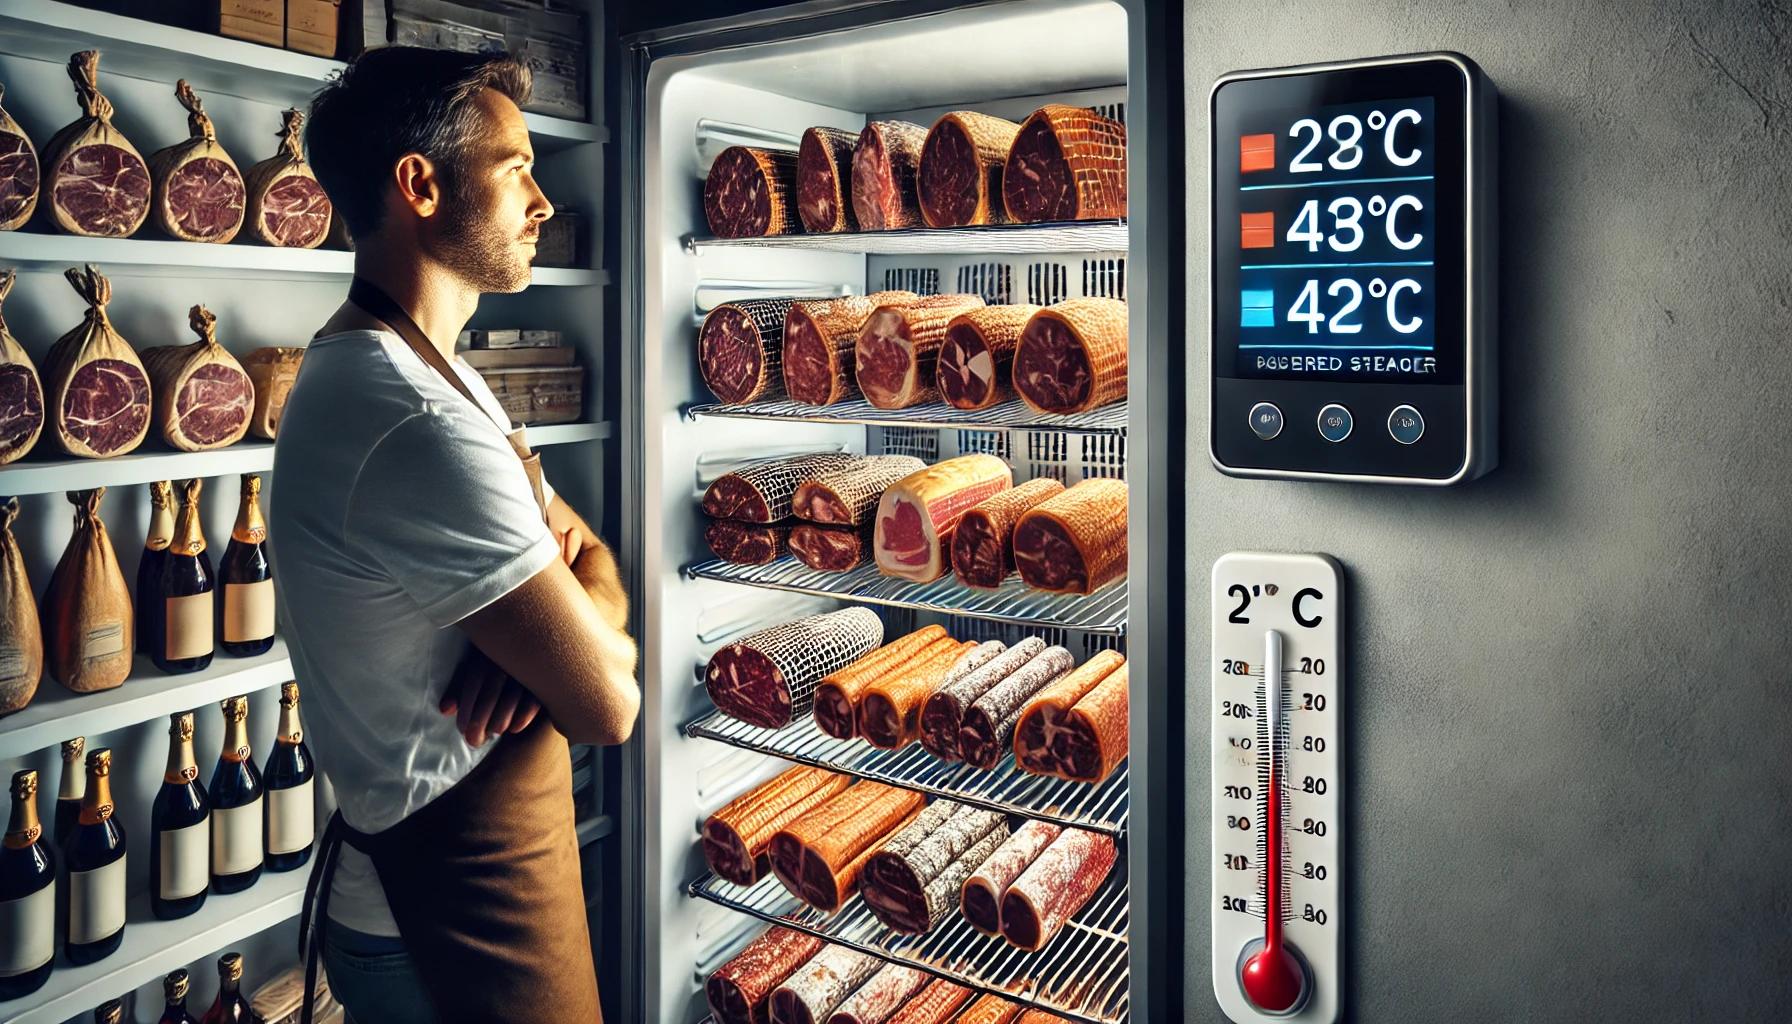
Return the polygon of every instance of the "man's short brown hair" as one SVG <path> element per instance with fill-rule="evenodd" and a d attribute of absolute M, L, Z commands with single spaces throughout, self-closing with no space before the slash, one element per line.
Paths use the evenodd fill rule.
<path fill-rule="evenodd" d="M 406 46 L 388 46 L 364 51 L 321 90 L 313 100 L 305 135 L 308 161 L 353 236 L 362 237 L 378 228 L 391 169 L 405 154 L 418 153 L 439 167 L 451 184 L 460 158 L 478 130 L 472 100 L 482 89 L 493 88 L 521 106 L 529 100 L 532 81 L 528 67 L 505 54 L 473 54 Z"/>

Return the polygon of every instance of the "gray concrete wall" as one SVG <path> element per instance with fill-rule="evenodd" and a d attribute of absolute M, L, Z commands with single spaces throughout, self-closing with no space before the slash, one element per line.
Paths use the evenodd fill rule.
<path fill-rule="evenodd" d="M 1353 1021 L 1792 1020 L 1792 508 L 1792 6 L 1781 1 L 1404 3 L 1381 0 L 1191 2 L 1185 36 L 1188 134 L 1188 507 L 1186 1019 L 1220 1020 L 1208 967 L 1207 571 L 1222 552 L 1246 548 L 1323 551 L 1340 558 L 1350 575 L 1348 1004 Z M 1442 48 L 1473 56 L 1502 91 L 1502 466 L 1481 482 L 1447 491 L 1222 478 L 1206 461 L 1206 95 L 1225 70 Z"/>

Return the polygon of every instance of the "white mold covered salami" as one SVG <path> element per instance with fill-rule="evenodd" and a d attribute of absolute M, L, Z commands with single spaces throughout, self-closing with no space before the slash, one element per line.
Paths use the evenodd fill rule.
<path fill-rule="evenodd" d="M 861 890 L 867 906 L 889 928 L 909 935 L 926 933 L 954 909 L 963 882 L 977 866 L 1009 837 L 1005 815 L 998 812 L 939 799 L 906 827 L 886 841 L 866 863 L 861 878 Z M 982 852 L 965 856 L 980 847 Z"/>
<path fill-rule="evenodd" d="M 0 231 L 17 229 L 26 223 L 37 207 L 42 171 L 36 150 L 22 127 L 0 106 Z M 0 85 L 0 101 L 4 101 L 4 87 Z"/>
<path fill-rule="evenodd" d="M 1003 893 L 1000 910 L 1003 937 L 1019 948 L 1031 951 L 1042 949 L 1074 917 L 1104 883 L 1118 858 L 1113 838 L 1083 829 L 1065 829 Z"/>
<path fill-rule="evenodd" d="M 876 648 L 883 641 L 883 624 L 874 611 L 858 607 L 803 618 L 749 635 L 718 650 L 709 661 L 704 676 L 709 696 L 723 713 L 750 724 L 777 729 L 809 713 L 816 686 L 822 678 Z"/>
<path fill-rule="evenodd" d="M 723 403 L 740 404 L 783 395 L 782 355 L 785 319 L 794 301 L 791 297 L 730 301 L 714 308 L 705 318 L 699 334 L 698 350 L 701 376 L 713 394 Z"/>
<path fill-rule="evenodd" d="M 197 94 L 184 78 L 176 83 L 176 97 L 188 112 L 189 138 L 155 153 L 149 158 L 152 180 L 151 214 L 154 225 L 161 231 L 182 241 L 228 243 L 240 230 L 246 211 L 246 185 L 237 165 L 217 139 L 215 129 Z"/>
<path fill-rule="evenodd" d="M 71 55 L 67 68 L 84 115 L 54 135 L 43 151 L 44 199 L 49 205 L 51 222 L 62 232 L 95 237 L 125 237 L 137 232 L 149 214 L 151 175 L 141 154 L 112 123 L 115 108 L 98 90 L 99 51 L 87 50 Z"/>
<path fill-rule="evenodd" d="M 929 977 L 924 971 L 889 962 L 880 968 L 828 1017 L 827 1024 L 886 1024 L 910 997 L 925 985 Z"/>
<path fill-rule="evenodd" d="M 111 283 L 90 263 L 84 269 L 70 268 L 64 274 L 89 307 L 83 322 L 58 340 L 47 355 L 43 376 L 49 432 L 63 452 L 80 457 L 105 458 L 132 452 L 146 436 L 151 420 L 150 380 L 138 355 L 112 325 L 105 311 L 111 297 Z"/>
<path fill-rule="evenodd" d="M 961 888 L 961 913 L 975 929 L 991 936 L 1001 935 L 1000 902 L 1008 888 L 1062 831 L 1062 826 L 1038 820 L 1028 820 L 983 861 L 964 882 Z"/>
<path fill-rule="evenodd" d="M 42 383 L 35 366 L 26 351 L 11 334 L 4 319 L 0 316 L 0 465 L 11 463 L 29 452 L 40 438 L 45 419 L 45 404 Z M 16 271 L 0 269 L 0 305 L 16 283 Z"/>
<path fill-rule="evenodd" d="M 1066 648 L 1054 646 L 1048 648 L 1009 675 L 978 699 L 965 711 L 959 734 L 959 753 L 967 764 L 987 770 L 995 767 L 1010 747 L 1014 730 L 1024 706 L 1031 697 L 1071 670 L 1075 659 Z"/>
<path fill-rule="evenodd" d="M 289 109 L 283 113 L 283 129 L 279 132 L 280 144 L 273 156 L 254 165 L 246 175 L 247 205 L 245 219 L 252 237 L 269 245 L 294 248 L 317 248 L 328 235 L 332 218 L 332 204 L 303 157 L 301 144 L 304 113 L 296 109 Z"/>
<path fill-rule="evenodd" d="M 838 452 L 819 452 L 804 455 L 766 459 L 749 463 L 719 477 L 707 488 L 702 500 L 702 510 L 713 518 L 767 524 L 790 518 L 792 511 L 792 500 L 800 484 L 814 476 L 850 465 L 864 456 Z"/>
<path fill-rule="evenodd" d="M 978 650 L 966 655 L 967 662 L 976 658 L 981 662 L 956 678 L 948 679 L 924 704 L 920 720 L 920 741 L 925 749 L 944 760 L 961 760 L 958 743 L 964 713 L 975 701 L 1045 650 L 1047 643 L 1039 637 L 1027 637 L 1011 647 L 1002 646 L 999 641 L 979 645 Z M 993 645 L 995 650 L 983 658 L 981 652 Z"/>
<path fill-rule="evenodd" d="M 822 949 L 823 940 L 789 928 L 774 925 L 757 937 L 737 955 L 710 976 L 705 985 L 706 1000 L 718 1024 L 765 1024 L 769 1017 L 769 995 Z"/>
<path fill-rule="evenodd" d="M 846 947 L 829 945 L 791 976 L 771 996 L 771 1020 L 776 1024 L 827 1024 L 829 1017 L 855 990 L 872 976 L 883 962 L 877 958 Z"/>
<path fill-rule="evenodd" d="M 231 445 L 246 435 L 254 406 L 253 383 L 237 361 L 216 339 L 216 316 L 200 304 L 190 309 L 189 324 L 200 339 L 185 346 L 164 346 L 146 350 L 142 357 L 152 382 L 154 423 L 167 445 L 181 451 L 206 451 Z"/>

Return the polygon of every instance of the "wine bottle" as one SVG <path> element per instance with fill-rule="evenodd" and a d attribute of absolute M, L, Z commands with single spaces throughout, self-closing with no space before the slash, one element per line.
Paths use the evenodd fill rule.
<path fill-rule="evenodd" d="M 110 783 L 112 751 L 103 747 L 87 754 L 87 782 L 79 822 L 62 851 L 69 868 L 70 907 L 65 946 L 66 957 L 75 964 L 93 963 L 117 950 L 125 928 L 126 888 L 126 835 L 114 812 Z"/>
<path fill-rule="evenodd" d="M 137 650 L 146 655 L 152 651 L 151 637 L 161 631 L 157 616 L 161 608 L 160 593 L 161 575 L 166 562 L 166 553 L 172 541 L 175 527 L 171 481 L 155 481 L 148 486 L 151 508 L 144 550 L 139 562 L 135 594 Z"/>
<path fill-rule="evenodd" d="M 114 999 L 101 1004 L 94 1012 L 94 1024 L 123 1024 L 124 1018 L 124 1010 L 122 1000 Z"/>
<path fill-rule="evenodd" d="M 65 847 L 68 838 L 78 823 L 81 806 L 85 792 L 85 778 L 83 766 L 84 737 L 76 737 L 65 741 L 61 745 L 62 772 L 53 822 L 53 839 L 55 848 L 59 850 Z"/>
<path fill-rule="evenodd" d="M 190 975 L 185 969 L 177 969 L 164 978 L 163 986 L 166 1003 L 164 1011 L 156 1024 L 198 1024 L 187 1011 L 186 1004 L 190 989 Z"/>
<path fill-rule="evenodd" d="M 202 1019 L 201 1024 L 250 1024 L 253 1020 L 250 1005 L 239 991 L 244 970 L 241 953 L 229 952 L 218 960 L 219 980 L 219 991 L 215 1002 Z"/>
<path fill-rule="evenodd" d="M 213 658 L 214 576 L 202 528 L 199 499 L 202 481 L 197 478 L 185 481 L 173 539 L 167 552 L 160 585 L 160 606 L 163 610 L 162 626 L 152 639 L 151 652 L 156 665 L 166 673 L 184 673 L 205 669 Z"/>
<path fill-rule="evenodd" d="M 275 629 L 275 601 L 271 567 L 266 548 L 267 531 L 260 505 L 261 477 L 255 474 L 243 474 L 240 509 L 233 531 L 218 570 L 220 585 L 220 646 L 226 654 L 239 657 L 256 656 L 272 648 Z"/>
<path fill-rule="evenodd" d="M 204 789 L 196 782 L 198 771 L 194 750 L 194 720 L 191 711 L 170 716 L 170 744 L 164 782 L 153 801 L 152 816 L 153 839 L 150 848 L 151 913 L 163 920 L 184 917 L 198 910 L 206 900 L 209 876 L 210 805 Z"/>
<path fill-rule="evenodd" d="M 288 871 L 303 866 L 311 854 L 315 837 L 314 798 L 314 765 L 308 748 L 304 743 L 299 711 L 299 687 L 295 681 L 282 685 L 278 735 L 263 771 L 266 798 L 267 869 L 275 872 Z"/>
<path fill-rule="evenodd" d="M 207 793 L 211 804 L 211 883 L 214 893 L 233 893 L 247 888 L 257 881 L 262 870 L 264 849 L 263 782 L 252 758 L 246 721 L 248 705 L 247 696 L 235 696 L 222 701 L 225 731 L 221 752 Z"/>
<path fill-rule="evenodd" d="M 54 929 L 56 862 L 42 834 L 43 830 L 37 811 L 38 772 L 26 769 L 12 775 L 12 811 L 0 851 L 0 1000 L 16 999 L 43 987 L 53 968 L 55 945 Z"/>

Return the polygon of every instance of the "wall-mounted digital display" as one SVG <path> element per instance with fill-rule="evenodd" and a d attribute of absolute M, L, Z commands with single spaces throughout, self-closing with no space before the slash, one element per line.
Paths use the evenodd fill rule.
<path fill-rule="evenodd" d="M 1242 475 L 1318 476 L 1445 484 L 1479 475 L 1492 465 L 1493 116 L 1492 87 L 1467 58 L 1438 54 L 1228 75 L 1214 87 L 1211 115 L 1213 458 L 1220 469 Z"/>

